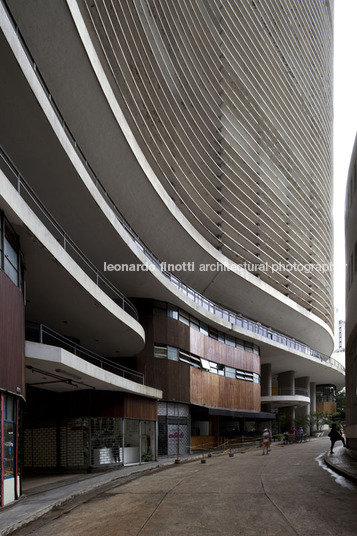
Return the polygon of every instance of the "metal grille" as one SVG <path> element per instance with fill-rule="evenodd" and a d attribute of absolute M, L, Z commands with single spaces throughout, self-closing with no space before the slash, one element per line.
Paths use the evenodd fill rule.
<path fill-rule="evenodd" d="M 158 412 L 158 456 L 168 456 L 183 455 L 188 453 L 190 448 L 190 418 L 189 407 L 183 404 L 167 403 L 159 403 Z"/>
<path fill-rule="evenodd" d="M 123 464 L 122 449 L 123 445 L 122 434 L 122 418 L 107 418 L 91 418 L 91 435 L 90 446 L 91 466 L 98 466 L 110 464 Z"/>

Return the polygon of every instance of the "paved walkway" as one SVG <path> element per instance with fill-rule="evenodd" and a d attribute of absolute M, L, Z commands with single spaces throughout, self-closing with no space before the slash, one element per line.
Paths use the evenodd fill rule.
<path fill-rule="evenodd" d="M 126 480 L 136 478 L 136 475 L 149 474 L 155 469 L 173 466 L 175 462 L 175 458 L 162 459 L 157 462 L 150 462 L 140 465 L 123 467 L 110 472 L 51 477 L 28 480 L 24 479 L 24 494 L 21 499 L 2 509 L 0 513 L 0 534 L 4 536 L 25 525 L 41 517 L 46 513 L 80 495 L 102 489 L 106 486 L 112 487 Z M 317 446 L 320 452 L 325 451 L 324 458 L 329 467 L 352 480 L 357 484 L 357 461 L 349 457 L 348 450 L 341 447 L 335 447 L 335 455 L 329 455 L 326 451 L 329 444 L 325 438 L 310 441 L 312 442 L 321 442 Z M 290 458 L 300 454 L 298 449 L 304 449 L 304 444 L 287 446 L 282 451 L 279 445 L 274 444 L 271 455 L 276 459 L 276 454 L 286 452 Z M 254 448 L 247 455 L 245 459 L 248 467 L 252 462 L 252 458 L 256 459 L 261 452 Z M 202 456 L 192 456 L 181 458 L 181 462 L 192 461 L 198 462 Z M 241 456 L 239 450 L 236 456 Z M 211 459 L 206 459 L 208 465 Z M 294 454 L 292 449 L 297 449 Z"/>

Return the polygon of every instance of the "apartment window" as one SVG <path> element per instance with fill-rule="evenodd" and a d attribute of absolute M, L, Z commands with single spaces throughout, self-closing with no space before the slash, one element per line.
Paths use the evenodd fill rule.
<path fill-rule="evenodd" d="M 245 349 L 245 345 L 244 341 L 240 339 L 236 339 L 236 347 L 243 350 Z"/>
<path fill-rule="evenodd" d="M 195 367 L 196 368 L 201 368 L 201 363 L 200 358 L 194 356 L 185 352 L 181 351 L 179 353 L 179 359 L 180 361 Z"/>
<path fill-rule="evenodd" d="M 178 348 L 170 346 L 167 346 L 167 356 L 169 360 L 178 361 L 179 357 L 179 353 Z"/>
<path fill-rule="evenodd" d="M 203 334 L 208 336 L 209 332 L 208 325 L 204 323 L 201 322 L 200 325 L 200 332 L 203 333 Z"/>
<path fill-rule="evenodd" d="M 215 339 L 213 340 L 218 340 L 218 330 L 215 329 L 211 327 L 209 327 L 209 337 Z"/>
<path fill-rule="evenodd" d="M 253 353 L 257 355 L 260 355 L 260 350 L 258 346 L 254 344 L 253 345 Z"/>
<path fill-rule="evenodd" d="M 224 333 L 219 331 L 218 334 L 218 341 L 224 343 L 225 343 L 225 335 Z"/>
<path fill-rule="evenodd" d="M 7 221 L 3 214 L 0 214 L 0 267 L 8 276 L 16 286 L 21 286 L 20 259 L 20 251 L 18 238 L 11 226 Z"/>
<path fill-rule="evenodd" d="M 257 373 L 253 373 L 253 382 L 259 384 L 260 384 L 260 377 Z"/>
<path fill-rule="evenodd" d="M 167 309 L 167 315 L 171 318 L 178 320 L 179 316 L 178 308 L 172 305 L 168 304 Z"/>
<path fill-rule="evenodd" d="M 201 365 L 204 370 L 210 371 L 210 362 L 207 360 L 203 358 L 201 358 Z"/>
<path fill-rule="evenodd" d="M 187 325 L 191 328 L 213 339 L 230 346 L 240 348 L 240 349 L 260 355 L 259 347 L 252 343 L 241 340 L 231 335 L 228 335 L 214 328 L 192 316 L 185 311 L 173 305 L 158 301 L 154 301 L 154 313 L 162 315 L 166 315 Z"/>
<path fill-rule="evenodd" d="M 161 346 L 155 345 L 154 348 L 154 357 L 157 358 L 163 359 L 167 359 L 168 355 L 168 350 L 166 346 Z"/>
<path fill-rule="evenodd" d="M 258 374 L 248 371 L 241 370 L 223 365 L 192 354 L 171 346 L 161 345 L 154 345 L 154 357 L 161 359 L 167 359 L 182 362 L 194 367 L 217 375 L 229 377 L 235 379 L 257 383 L 260 384 L 260 377 Z"/>
<path fill-rule="evenodd" d="M 19 285 L 19 267 L 18 248 L 16 242 L 16 238 L 10 230 L 6 224 L 5 228 L 4 251 L 4 272 L 8 275 L 15 285 Z"/>
<path fill-rule="evenodd" d="M 236 378 L 236 369 L 229 367 L 226 366 L 225 369 L 225 376 L 228 377 L 232 378 Z"/>
<path fill-rule="evenodd" d="M 189 314 L 184 311 L 181 309 L 179 309 L 179 321 L 180 321 L 186 325 L 190 326 L 190 321 Z"/>
<path fill-rule="evenodd" d="M 200 331 L 200 323 L 198 319 L 194 319 L 196 318 L 190 316 L 190 328 L 191 328 L 197 331 Z"/>
<path fill-rule="evenodd" d="M 228 335 L 226 335 L 226 343 L 227 345 L 235 347 L 236 345 L 235 337 Z"/>
<path fill-rule="evenodd" d="M 250 342 L 245 342 L 244 344 L 245 350 L 247 350 L 249 352 L 253 353 L 253 344 Z"/>

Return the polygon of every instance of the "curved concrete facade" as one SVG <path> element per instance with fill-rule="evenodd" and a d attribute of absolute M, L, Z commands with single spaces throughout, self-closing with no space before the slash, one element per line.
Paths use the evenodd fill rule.
<path fill-rule="evenodd" d="M 315 264 L 328 266 L 332 260 L 331 248 L 332 228 L 331 221 L 332 67 L 332 17 L 330 5 L 307 2 L 296 11 L 292 2 L 255 4 L 219 2 L 159 2 L 97 2 L 78 1 L 87 31 L 114 95 L 141 151 L 166 192 L 201 237 L 235 263 L 252 267 L 251 271 L 281 293 L 321 318 L 332 328 L 331 270 L 308 273 L 284 270 L 288 265 Z M 258 265 L 282 265 L 282 270 L 259 270 Z M 72 13 L 80 27 L 79 15 L 70 1 Z M 171 255 L 167 244 L 164 257 Z"/>
<path fill-rule="evenodd" d="M 283 409 L 291 423 L 315 409 L 316 385 L 344 386 L 344 368 L 333 359 L 331 258 L 332 6 L 329 2 L 246 2 L 144 0 L 31 0 L 0 0 L 0 55 L 8 83 L 0 85 L 2 157 L 0 179 L 4 185 L 0 206 L 19 234 L 26 263 L 27 301 L 25 321 L 45 325 L 44 334 L 57 332 L 61 348 L 76 356 L 77 344 L 87 357 L 92 351 L 97 364 L 108 358 L 148 379 L 150 386 L 116 381 L 115 371 L 97 378 L 95 367 L 85 367 L 78 399 L 89 389 L 118 395 L 115 418 L 157 420 L 159 452 L 177 452 L 169 440 L 183 433 L 185 450 L 205 436 L 213 441 L 230 434 L 231 419 L 237 419 L 233 429 L 246 433 L 245 419 L 258 423 L 257 429 Z M 72 356 L 70 364 L 50 358 L 52 341 L 37 340 L 42 358 L 28 354 L 26 379 L 37 402 L 48 387 L 35 385 L 45 374 L 53 375 L 55 388 L 64 400 L 73 387 L 77 360 Z M 184 433 L 169 427 L 184 425 Z M 66 373 L 69 377 L 64 384 L 59 376 Z"/>

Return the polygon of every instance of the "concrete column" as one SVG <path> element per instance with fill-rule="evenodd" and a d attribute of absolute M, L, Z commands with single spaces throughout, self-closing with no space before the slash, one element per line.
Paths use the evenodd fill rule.
<path fill-rule="evenodd" d="M 316 383 L 312 382 L 310 384 L 310 412 L 316 412 Z"/>
<path fill-rule="evenodd" d="M 261 396 L 271 396 L 272 394 L 272 378 L 271 365 L 270 363 L 268 364 L 262 364 L 261 367 Z"/>
<path fill-rule="evenodd" d="M 316 383 L 312 382 L 310 384 L 310 403 L 309 414 L 312 412 L 316 412 Z M 314 431 L 316 430 L 316 426 L 313 422 L 313 424 L 310 424 L 310 434 Z"/>
<path fill-rule="evenodd" d="M 279 395 L 284 396 L 291 395 L 295 395 L 295 371 L 288 371 L 278 375 L 278 381 Z"/>
<path fill-rule="evenodd" d="M 296 420 L 296 426 L 302 426 L 305 433 L 310 434 L 309 418 L 310 410 L 310 404 L 306 404 L 306 405 L 298 407 L 297 406 L 295 414 Z M 307 377 L 300 377 L 295 380 L 295 385 L 296 395 L 306 396 L 310 397 L 310 377 L 306 376 Z"/>
<path fill-rule="evenodd" d="M 298 395 L 306 396 L 310 396 L 310 377 L 307 376 L 305 377 L 296 378 L 295 383 L 295 394 Z"/>

